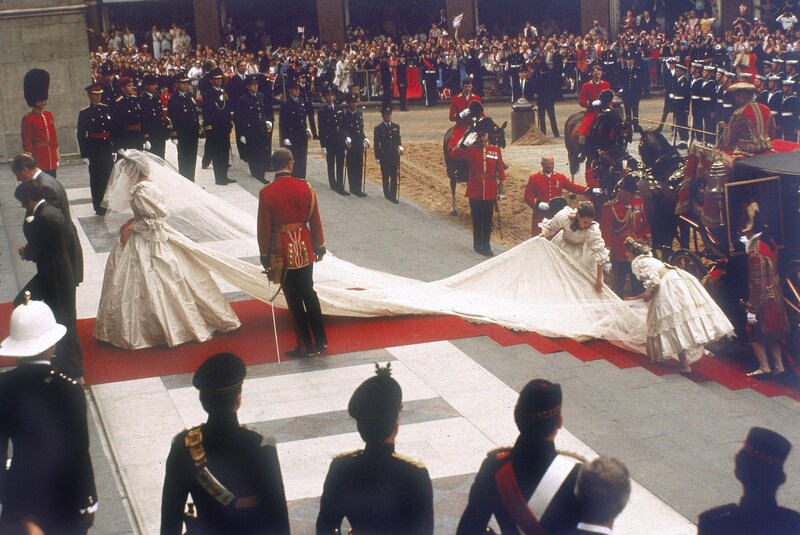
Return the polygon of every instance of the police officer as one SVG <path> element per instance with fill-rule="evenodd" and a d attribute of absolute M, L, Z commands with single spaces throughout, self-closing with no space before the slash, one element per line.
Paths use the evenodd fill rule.
<path fill-rule="evenodd" d="M 145 149 L 163 159 L 165 155 L 165 147 L 166 141 L 169 137 L 169 131 L 168 122 L 164 116 L 163 112 L 163 108 L 158 90 L 157 78 L 153 75 L 148 73 L 144 75 L 142 82 L 143 91 L 140 97 L 140 105 L 142 113 L 142 126 L 144 134 L 145 144 Z"/>
<path fill-rule="evenodd" d="M 717 89 L 716 85 L 715 76 L 716 68 L 710 64 L 703 67 L 703 82 L 701 90 L 701 102 L 703 119 L 702 128 L 704 131 L 703 138 L 706 144 L 713 145 L 716 141 L 716 131 L 717 127 L 714 115 L 716 100 L 716 93 Z"/>
<path fill-rule="evenodd" d="M 344 126 L 346 133 L 346 163 L 348 180 L 350 192 L 361 197 L 366 196 L 363 183 L 364 163 L 364 152 L 370 145 L 369 139 L 365 137 L 363 114 L 358 109 L 358 94 L 348 93 L 347 98 L 348 109 L 344 111 Z"/>
<path fill-rule="evenodd" d="M 433 533 L 433 491 L 428 470 L 421 464 L 395 453 L 395 440 L 399 430 L 399 416 L 402 406 L 402 388 L 392 376 L 390 364 L 383 368 L 376 364 L 376 375 L 363 382 L 354 392 L 348 404 L 348 414 L 356 420 L 356 427 L 365 444 L 363 449 L 339 455 L 332 461 L 323 487 L 316 527 L 317 535 L 332 535 L 340 532 L 342 521 L 346 516 L 355 533 L 388 533 L 424 535 Z"/>
<path fill-rule="evenodd" d="M 625 63 L 619 74 L 620 93 L 623 101 L 625 114 L 627 120 L 632 123 L 634 129 L 638 129 L 639 105 L 644 85 L 644 76 L 640 67 L 634 63 L 636 59 L 631 55 L 625 56 Z"/>
<path fill-rule="evenodd" d="M 540 485 L 556 491 L 549 493 L 552 499 L 539 510 L 530 512 L 545 533 L 562 532 L 576 525 L 578 512 L 577 502 L 573 492 L 580 467 L 574 458 L 558 453 L 555 447 L 554 439 L 563 422 L 562 413 L 562 394 L 560 385 L 541 379 L 531 380 L 522 390 L 514 411 L 514 419 L 520 433 L 512 448 L 500 448 L 489 452 L 482 464 L 470 491 L 468 503 L 457 528 L 457 535 L 483 534 L 493 514 L 503 533 L 517 533 L 519 523 L 514 513 L 515 509 L 528 509 L 528 501 Z M 506 489 L 514 489 L 519 498 L 504 497 Z"/>
<path fill-rule="evenodd" d="M 217 353 L 203 362 L 193 376 L 192 385 L 199 390 L 200 401 L 208 416 L 206 423 L 181 432 L 174 437 L 167 460 L 162 496 L 161 517 L 161 535 L 180 535 L 185 521 L 188 533 L 234 533 L 244 535 L 267 533 L 289 534 L 289 521 L 282 475 L 274 439 L 240 425 L 237 415 L 242 399 L 242 386 L 246 373 L 245 365 L 239 357 L 230 353 Z M 189 494 L 196 509 L 196 516 L 185 515 L 184 508 Z"/>
<path fill-rule="evenodd" d="M 308 141 L 313 135 L 311 130 L 308 126 L 307 109 L 304 102 L 300 100 L 300 87 L 296 81 L 291 79 L 287 82 L 288 96 L 281 106 L 279 116 L 280 137 L 284 146 L 290 150 L 294 157 L 294 167 L 293 176 L 300 178 L 306 178 L 306 168 Z"/>
<path fill-rule="evenodd" d="M 318 133 L 315 118 L 315 113 L 312 96 L 311 86 L 308 82 L 308 74 L 305 72 L 300 72 L 297 78 L 300 91 L 299 97 L 305 108 L 307 119 L 308 117 L 309 128 L 312 134 L 312 139 L 317 140 L 318 138 Z"/>
<path fill-rule="evenodd" d="M 702 142 L 704 137 L 702 133 L 703 127 L 702 89 L 704 81 L 702 74 L 703 66 L 701 62 L 691 62 L 691 78 L 690 87 L 692 126 L 691 139 Z"/>
<path fill-rule="evenodd" d="M 264 176 L 269 165 L 268 159 L 268 132 L 272 132 L 271 108 L 267 111 L 264 95 L 258 92 L 259 80 L 258 75 L 249 75 L 247 80 L 246 91 L 241 95 L 236 103 L 234 115 L 238 140 L 242 147 L 242 157 L 247 161 L 251 176 L 264 183 L 269 183 Z"/>
<path fill-rule="evenodd" d="M 404 150 L 402 144 L 399 124 L 392 122 L 392 107 L 384 107 L 381 111 L 382 120 L 374 129 L 374 152 L 376 160 L 379 164 L 381 169 L 384 198 L 398 204 L 398 187 L 400 160 Z"/>
<path fill-rule="evenodd" d="M 92 525 L 98 504 L 89 445 L 86 400 L 82 387 L 76 381 L 50 367 L 55 345 L 66 333 L 66 327 L 57 323 L 50 308 L 41 301 L 30 301 L 28 294 L 24 303 L 15 308 L 10 317 L 10 334 L 0 345 L 0 356 L 17 357 L 17 367 L 0 375 L 0 478 L 3 482 L 1 525 L 4 533 L 56 533 L 62 535 L 84 535 Z M 8 457 L 9 441 L 13 444 L 13 457 Z"/>
<path fill-rule="evenodd" d="M 778 489 L 787 480 L 783 467 L 792 446 L 786 438 L 771 430 L 759 427 L 752 427 L 749 432 L 745 442 L 735 458 L 735 476 L 742 484 L 744 493 L 738 505 L 733 503 L 711 509 L 700 514 L 698 524 L 698 535 L 725 535 L 739 533 L 768 533 L 772 535 L 786 535 L 800 532 L 800 513 L 790 509 L 778 506 L 776 496 Z"/>
<path fill-rule="evenodd" d="M 119 83 L 121 95 L 117 97 L 111 110 L 113 123 L 113 140 L 115 149 L 131 149 L 142 150 L 144 146 L 144 133 L 142 127 L 142 112 L 139 98 L 136 94 L 132 79 L 128 77 L 121 77 Z"/>
<path fill-rule="evenodd" d="M 691 83 L 687 75 L 687 67 L 679 63 L 675 65 L 677 78 L 672 89 L 672 99 L 674 102 L 674 115 L 677 132 L 680 142 L 676 148 L 686 149 L 689 138 L 688 121 L 691 98 Z"/>
<path fill-rule="evenodd" d="M 93 84 L 85 88 L 90 104 L 79 112 L 77 124 L 77 138 L 81 157 L 88 165 L 91 195 L 93 208 L 97 215 L 105 215 L 105 210 L 101 205 L 113 166 L 113 148 L 111 138 L 112 121 L 108 106 L 101 102 L 103 90 L 100 84 Z"/>
<path fill-rule="evenodd" d="M 179 174 L 194 182 L 200 128 L 198 111 L 196 102 L 189 92 L 189 79 L 185 72 L 181 72 L 175 77 L 176 91 L 170 98 L 168 102 L 167 111 L 172 127 L 170 134 L 171 141 L 177 146 Z"/>
<path fill-rule="evenodd" d="M 222 88 L 222 72 L 221 68 L 215 68 L 209 73 L 210 87 L 203 95 L 202 109 L 204 130 L 206 137 L 206 145 L 205 150 L 209 157 L 213 167 L 216 185 L 225 185 L 236 182 L 227 177 L 230 149 L 230 134 L 232 126 L 232 106 L 226 93 Z"/>
<path fill-rule="evenodd" d="M 239 98 L 247 92 L 248 78 L 247 72 L 248 62 L 246 59 L 239 59 L 236 65 L 236 72 L 228 80 L 225 88 L 230 100 L 235 105 L 239 102 Z M 241 142 L 242 133 L 238 129 L 237 123 L 235 133 L 237 149 L 240 159 L 246 161 L 247 148 Z"/>
<path fill-rule="evenodd" d="M 792 79 L 788 78 L 782 81 L 783 97 L 781 108 L 781 113 L 778 122 L 782 132 L 782 139 L 786 141 L 797 142 L 797 132 L 800 120 L 800 100 L 794 92 L 796 84 Z"/>
<path fill-rule="evenodd" d="M 319 140 L 322 151 L 326 158 L 328 179 L 332 190 L 342 195 L 347 195 L 344 185 L 344 165 L 347 133 L 345 129 L 344 111 L 336 105 L 334 88 L 330 87 L 325 90 L 325 104 L 318 110 Z"/>
<path fill-rule="evenodd" d="M 270 62 L 269 57 L 264 57 L 259 65 L 259 73 L 257 74 L 258 82 L 258 92 L 263 95 L 264 103 L 264 111 L 268 127 L 266 131 L 266 140 L 265 138 L 267 163 L 266 170 L 269 172 L 273 171 L 271 160 L 272 151 L 271 147 L 272 143 L 273 128 L 272 126 L 275 120 L 273 107 L 274 89 L 274 82 L 269 76 Z M 231 103 L 237 103 L 232 98 Z"/>

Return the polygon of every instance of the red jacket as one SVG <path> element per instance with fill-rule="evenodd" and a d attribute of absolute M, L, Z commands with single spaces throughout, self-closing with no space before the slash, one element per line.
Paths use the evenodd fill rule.
<path fill-rule="evenodd" d="M 600 94 L 605 90 L 611 90 L 610 83 L 602 79 L 597 85 L 591 80 L 583 84 L 580 91 L 579 98 L 579 105 L 587 110 L 581 123 L 578 128 L 578 135 L 588 135 L 590 131 L 591 127 L 599 113 L 597 109 L 589 109 L 593 101 L 599 100 Z"/>
<path fill-rule="evenodd" d="M 555 171 L 548 177 L 540 171 L 531 175 L 530 176 L 524 192 L 524 199 L 527 204 L 533 208 L 531 232 L 533 236 L 539 235 L 540 231 L 538 225 L 544 219 L 544 214 L 537 209 L 540 202 L 548 202 L 556 197 L 561 197 L 564 189 L 572 193 L 585 193 L 589 188 L 574 183 L 564 175 Z"/>
<path fill-rule="evenodd" d="M 46 110 L 41 113 L 29 112 L 23 116 L 21 124 L 21 132 L 23 152 L 34 157 L 42 170 L 51 171 L 58 168 L 59 145 L 52 113 Z"/>
<path fill-rule="evenodd" d="M 647 241 L 651 233 L 645 213 L 643 200 L 637 196 L 631 201 L 630 207 L 617 198 L 605 203 L 603 207 L 599 224 L 603 239 L 610 251 L 612 261 L 627 262 L 625 242 L 626 237 L 631 236 L 638 240 Z"/>
<path fill-rule="evenodd" d="M 257 235 L 261 257 L 280 252 L 286 269 L 295 269 L 304 267 L 317 260 L 313 249 L 324 246 L 325 242 L 316 196 L 309 183 L 304 180 L 291 177 L 288 173 L 277 173 L 274 182 L 262 188 L 259 194 L 259 203 L 257 223 Z"/>
<path fill-rule="evenodd" d="M 490 145 L 485 147 L 472 146 L 462 151 L 457 145 L 451 152 L 450 156 L 454 159 L 467 161 L 469 166 L 469 176 L 467 182 L 466 197 L 473 199 L 492 200 L 496 199 L 499 184 L 505 180 L 504 167 L 500 148 Z"/>
<path fill-rule="evenodd" d="M 474 117 L 471 116 L 465 119 L 460 118 L 459 114 L 468 108 L 471 102 L 477 102 L 482 104 L 482 98 L 472 92 L 468 100 L 463 93 L 460 93 L 452 98 L 450 108 L 450 120 L 456 123 L 454 128 L 453 137 L 450 143 L 450 148 L 454 148 L 466 131 L 472 126 Z M 485 113 L 482 113 L 479 118 L 485 117 Z"/>

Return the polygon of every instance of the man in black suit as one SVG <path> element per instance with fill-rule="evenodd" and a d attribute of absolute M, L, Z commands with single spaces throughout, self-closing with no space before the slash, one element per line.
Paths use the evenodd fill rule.
<path fill-rule="evenodd" d="M 348 180 L 350 192 L 358 196 L 367 196 L 363 191 L 364 154 L 370 145 L 369 139 L 365 137 L 363 114 L 358 109 L 359 98 L 357 94 L 349 93 L 347 97 L 347 108 L 344 112 L 344 126 L 346 133 L 346 163 Z"/>
<path fill-rule="evenodd" d="M 247 81 L 248 77 L 247 73 L 248 63 L 246 59 L 240 59 L 237 63 L 236 67 L 237 71 L 233 76 L 228 79 L 225 89 L 231 102 L 235 104 L 238 103 L 240 97 L 247 92 Z M 247 148 L 240 141 L 243 134 L 239 132 L 237 123 L 235 133 L 237 149 L 240 159 L 246 161 Z"/>
<path fill-rule="evenodd" d="M 246 92 L 240 96 L 236 103 L 234 115 L 238 140 L 243 148 L 243 159 L 247 161 L 251 175 L 258 180 L 266 184 L 265 174 L 268 167 L 267 133 L 272 131 L 272 122 L 268 116 L 263 94 L 258 92 L 259 80 L 258 75 L 249 75 Z"/>
<path fill-rule="evenodd" d="M 23 230 L 27 243 L 18 250 L 20 257 L 24 260 L 35 262 L 38 272 L 25 286 L 15 300 L 16 305 L 24 301 L 26 291 L 35 299 L 44 301 L 52 310 L 58 322 L 67 328 L 67 334 L 59 341 L 53 362 L 63 374 L 76 378 L 83 376 L 82 353 L 76 328 L 76 284 L 73 270 L 67 250 L 67 230 L 64 218 L 60 210 L 46 202 L 44 189 L 36 180 L 27 180 L 16 186 L 15 197 L 26 210 L 26 216 Z"/>
<path fill-rule="evenodd" d="M 258 92 L 262 94 L 264 99 L 264 111 L 266 118 L 267 129 L 265 142 L 266 146 L 267 164 L 266 170 L 270 172 L 274 170 L 271 162 L 272 151 L 271 146 L 272 142 L 273 130 L 272 126 L 275 120 L 273 107 L 274 89 L 274 81 L 270 79 L 269 75 L 270 63 L 269 57 L 264 57 L 259 65 L 259 73 L 257 74 L 258 82 Z"/>
<path fill-rule="evenodd" d="M 538 116 L 539 127 L 545 136 L 547 132 L 545 121 L 545 112 L 549 118 L 551 129 L 555 138 L 560 137 L 558 127 L 555 116 L 555 111 L 556 89 L 553 85 L 549 71 L 546 66 L 542 65 L 536 76 L 535 82 L 537 98 Z"/>
<path fill-rule="evenodd" d="M 297 82 L 300 89 L 299 99 L 303 103 L 313 139 L 318 139 L 317 125 L 315 119 L 315 113 L 312 95 L 311 86 L 308 82 L 308 74 L 305 72 L 300 72 L 297 77 Z"/>
<path fill-rule="evenodd" d="M 534 99 L 535 90 L 534 85 L 534 81 L 530 75 L 530 71 L 525 67 L 518 72 L 518 78 L 512 88 L 513 96 L 513 102 L 516 103 L 521 97 L 532 103 Z"/>
<path fill-rule="evenodd" d="M 319 134 L 320 145 L 326 158 L 328 178 L 331 189 L 342 195 L 349 195 L 344 186 L 344 164 L 347 134 L 344 123 L 344 111 L 336 106 L 334 88 L 328 88 L 325 93 L 325 103 L 318 112 Z"/>
<path fill-rule="evenodd" d="M 176 86 L 177 90 L 168 101 L 168 116 L 172 124 L 172 130 L 170 134 L 171 140 L 177 147 L 179 174 L 194 182 L 200 129 L 198 109 L 196 102 L 189 92 L 189 77 L 182 71 L 176 77 Z"/>
<path fill-rule="evenodd" d="M 231 105 L 228 97 L 222 87 L 222 72 L 220 68 L 216 68 L 209 73 L 209 77 L 211 86 L 203 95 L 202 109 L 206 139 L 206 152 L 213 165 L 215 183 L 219 185 L 226 185 L 235 181 L 228 178 L 227 174 L 229 161 L 231 121 Z"/>
<path fill-rule="evenodd" d="M 381 170 L 384 197 L 394 203 L 398 203 L 398 185 L 400 162 L 400 158 L 404 150 L 401 144 L 400 126 L 396 123 L 391 121 L 392 111 L 391 107 L 384 107 L 381 111 L 382 121 L 374 128 L 375 157 L 380 166 Z"/>
<path fill-rule="evenodd" d="M 403 111 L 408 111 L 407 104 L 408 76 L 408 66 L 406 63 L 406 57 L 404 53 L 400 55 L 399 61 L 396 67 L 396 71 L 397 85 L 399 94 L 400 110 Z"/>
<path fill-rule="evenodd" d="M 187 533 L 223 533 L 253 535 L 258 533 L 289 534 L 289 519 L 280 465 L 274 439 L 240 425 L 237 415 L 242 399 L 242 386 L 247 369 L 239 357 L 230 353 L 217 353 L 203 362 L 193 376 L 192 383 L 199 391 L 200 403 L 209 416 L 206 423 L 181 432 L 174 437 L 167 460 L 162 496 L 160 534 L 165 535 L 179 535 L 183 533 L 184 509 L 189 494 L 196 507 L 196 517 L 187 524 Z"/>
<path fill-rule="evenodd" d="M 579 472 L 575 490 L 580 512 L 579 516 L 580 521 L 574 530 L 567 533 L 571 535 L 595 535 L 599 533 L 611 533 L 615 519 L 622 511 L 628 502 L 631 491 L 631 485 L 629 473 L 625 465 L 616 458 L 602 456 L 582 466 Z"/>
<path fill-rule="evenodd" d="M 308 141 L 312 136 L 312 131 L 308 128 L 307 117 L 307 110 L 304 102 L 299 99 L 300 88 L 296 80 L 290 80 L 287 84 L 289 94 L 287 99 L 282 103 L 279 114 L 279 121 L 280 135 L 284 146 L 292 152 L 294 159 L 293 177 L 306 178 L 306 170 Z"/>
<path fill-rule="evenodd" d="M 42 533 L 68 535 L 85 535 L 93 523 L 98 504 L 89 445 L 86 400 L 82 387 L 74 380 L 53 368 L 50 363 L 57 341 L 65 335 L 66 328 L 56 322 L 52 311 L 43 302 L 26 300 L 11 313 L 10 334 L 0 345 L 0 355 L 17 358 L 17 367 L 0 375 L 0 470 L 2 514 L 0 520 L 4 532 Z M 13 443 L 13 457 L 9 459 L 9 442 Z"/>
<path fill-rule="evenodd" d="M 383 94 L 382 97 L 382 107 L 390 106 L 393 96 L 393 89 L 394 85 L 393 80 L 393 75 L 388 56 L 385 55 L 381 57 L 379 68 Z"/>
<path fill-rule="evenodd" d="M 101 205 L 114 163 L 113 158 L 113 148 L 111 137 L 112 120 L 108 106 L 101 102 L 103 90 L 99 84 L 93 84 L 85 88 L 91 104 L 80 111 L 77 123 L 77 139 L 81 158 L 88 164 L 90 188 L 93 208 L 97 215 L 105 215 L 105 210 Z M 161 107 L 159 101 L 159 113 Z"/>
<path fill-rule="evenodd" d="M 144 149 L 163 159 L 165 155 L 165 149 L 166 141 L 169 137 L 168 123 L 163 113 L 163 107 L 158 90 L 158 80 L 153 74 L 147 73 L 143 78 L 142 83 L 143 91 L 140 97 L 141 119 L 145 142 Z"/>

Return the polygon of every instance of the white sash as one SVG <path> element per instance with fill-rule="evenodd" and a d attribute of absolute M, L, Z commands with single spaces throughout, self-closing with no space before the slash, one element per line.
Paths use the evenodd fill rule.
<path fill-rule="evenodd" d="M 535 517 L 541 520 L 557 492 L 571 472 L 574 467 L 579 461 L 573 457 L 558 454 L 551 463 L 535 490 L 527 504 Z"/>

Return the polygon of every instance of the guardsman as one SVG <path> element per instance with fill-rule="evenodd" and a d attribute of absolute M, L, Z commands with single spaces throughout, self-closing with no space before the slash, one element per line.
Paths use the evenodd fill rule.
<path fill-rule="evenodd" d="M 640 67 L 634 64 L 635 59 L 631 54 L 625 57 L 625 63 L 620 72 L 619 78 L 620 86 L 619 92 L 623 101 L 626 119 L 631 122 L 635 130 L 638 129 L 639 107 L 640 98 L 644 88 L 644 76 Z"/>
<path fill-rule="evenodd" d="M 31 107 L 31 111 L 23 116 L 21 122 L 21 132 L 23 151 L 34 158 L 42 169 L 53 177 L 57 176 L 58 162 L 60 158 L 59 149 L 59 143 L 52 113 L 44 109 L 48 101 L 50 77 L 47 71 L 40 69 L 32 69 L 25 74 L 23 86 L 26 103 Z"/>
<path fill-rule="evenodd" d="M 93 524 L 98 504 L 89 444 L 86 399 L 81 385 L 75 380 L 57 371 L 51 364 L 56 343 L 66 335 L 67 328 L 57 323 L 51 310 L 45 303 L 27 299 L 11 313 L 9 335 L 0 346 L 0 356 L 17 358 L 17 367 L 0 375 L 0 479 L 3 483 L 1 524 L 8 533 L 56 533 L 66 535 L 85 535 Z M 9 442 L 13 443 L 13 456 L 8 456 Z"/>
<path fill-rule="evenodd" d="M 513 447 L 500 448 L 490 451 L 481 466 L 469 493 L 469 500 L 456 531 L 457 535 L 485 534 L 490 518 L 494 516 L 502 533 L 534 532 L 525 528 L 533 523 L 541 533 L 563 533 L 577 524 L 579 511 L 574 490 L 581 464 L 574 457 L 558 453 L 554 440 L 563 423 L 561 386 L 542 379 L 529 381 L 521 391 L 514 412 L 514 419 L 520 433 Z M 536 490 L 544 496 L 536 505 L 536 510 L 532 511 L 528 503 Z"/>
<path fill-rule="evenodd" d="M 144 146 L 147 151 L 163 159 L 165 155 L 165 147 L 166 141 L 169 137 L 169 125 L 164 113 L 158 90 L 158 81 L 154 75 L 148 73 L 143 76 L 142 85 L 143 90 L 140 97 L 140 104 L 142 116 L 142 124 L 145 142 Z"/>
<path fill-rule="evenodd" d="M 784 465 L 792 446 L 786 438 L 775 432 L 764 428 L 752 427 L 741 449 L 735 457 L 735 476 L 743 485 L 743 496 L 738 504 L 733 503 L 711 509 L 700 514 L 698 524 L 698 535 L 726 535 L 736 533 L 767 533 L 777 535 L 786 535 L 800 532 L 800 514 L 793 510 L 779 506 L 776 497 L 778 489 L 786 480 Z"/>
<path fill-rule="evenodd" d="M 266 118 L 266 123 L 268 127 L 266 133 L 266 155 L 267 165 L 266 170 L 270 172 L 273 171 L 271 160 L 272 148 L 273 125 L 275 120 L 273 105 L 274 91 L 274 80 L 270 78 L 269 70 L 270 68 L 270 61 L 268 55 L 259 64 L 259 72 L 257 75 L 259 81 L 258 88 L 258 92 L 262 94 L 264 99 L 264 111 Z M 232 98 L 231 101 L 235 103 Z"/>
<path fill-rule="evenodd" d="M 562 197 L 563 189 L 573 193 L 587 193 L 588 187 L 573 183 L 566 175 L 554 171 L 554 157 L 550 154 L 545 154 L 541 160 L 541 170 L 529 176 L 524 195 L 524 200 L 532 209 L 531 236 L 538 236 L 541 231 L 538 225 L 551 210 L 549 204 L 551 200 Z"/>
<path fill-rule="evenodd" d="M 702 75 L 703 67 L 702 63 L 698 62 L 691 62 L 691 78 L 690 87 L 692 126 L 691 139 L 703 142 L 703 136 L 702 131 L 703 127 L 703 121 L 702 90 L 704 80 Z"/>
<path fill-rule="evenodd" d="M 291 79 L 287 82 L 288 96 L 281 106 L 279 114 L 279 122 L 280 136 L 283 146 L 289 149 L 294 156 L 293 176 L 300 178 L 306 178 L 308 140 L 312 137 L 313 133 L 308 126 L 307 109 L 304 101 L 300 100 L 300 88 L 296 80 Z"/>
<path fill-rule="evenodd" d="M 680 142 L 676 147 L 680 149 L 686 149 L 689 138 L 688 121 L 691 98 L 691 83 L 687 75 L 687 67 L 679 62 L 676 66 L 677 78 L 672 89 L 675 106 L 674 110 L 675 118 L 675 124 L 677 128 L 677 134 Z"/>
<path fill-rule="evenodd" d="M 431 57 L 431 52 L 428 50 L 424 50 L 420 67 L 422 72 L 422 78 L 425 94 L 425 103 L 426 107 L 432 107 L 436 105 L 438 94 L 437 88 L 438 74 L 438 69 L 435 62 Z"/>
<path fill-rule="evenodd" d="M 490 246 L 493 218 L 497 196 L 505 179 L 505 171 L 500 148 L 489 143 L 489 135 L 497 125 L 489 118 L 483 118 L 476 125 L 473 131 L 463 136 L 459 143 L 451 151 L 450 156 L 457 160 L 466 160 L 469 167 L 466 195 L 469 199 L 473 230 L 473 248 L 478 254 L 488 257 L 494 256 Z"/>
<path fill-rule="evenodd" d="M 716 133 L 717 125 L 714 116 L 717 86 L 715 79 L 716 68 L 710 64 L 703 67 L 703 83 L 701 91 L 701 102 L 702 102 L 704 139 L 707 144 L 713 146 L 716 141 Z"/>
<path fill-rule="evenodd" d="M 101 102 L 103 90 L 100 84 L 95 83 L 85 88 L 90 104 L 79 112 L 77 124 L 77 139 L 81 158 L 88 164 L 90 187 L 93 209 L 97 215 L 105 215 L 105 210 L 101 205 L 114 163 L 113 158 L 113 147 L 111 137 L 112 120 L 108 106 Z"/>
<path fill-rule="evenodd" d="M 297 79 L 300 90 L 299 98 L 303 102 L 308 120 L 309 125 L 312 135 L 312 139 L 317 140 L 318 138 L 318 133 L 315 118 L 315 113 L 312 96 L 311 86 L 308 82 L 308 74 L 305 72 L 300 72 Z"/>
<path fill-rule="evenodd" d="M 632 272 L 631 264 L 626 255 L 625 239 L 630 236 L 649 244 L 651 233 L 646 216 L 644 202 L 638 194 L 636 179 L 631 175 L 626 175 L 623 179 L 621 188 L 615 199 L 606 202 L 603 207 L 599 224 L 604 241 L 609 250 L 614 271 L 614 292 L 623 299 L 626 280 L 630 280 L 631 286 L 631 295 L 636 296 L 644 292 L 643 285 Z"/>
<path fill-rule="evenodd" d="M 290 532 L 285 493 L 275 440 L 239 424 L 237 413 L 242 403 L 242 386 L 247 369 L 239 357 L 230 353 L 218 353 L 208 358 L 199 366 L 192 379 L 193 386 L 198 389 L 201 405 L 208 415 L 206 423 L 181 432 L 173 438 L 166 464 L 161 506 L 161 535 L 180 535 L 186 522 L 187 533 L 286 534 Z M 189 513 L 184 512 L 189 495 L 193 504 Z"/>
<path fill-rule="evenodd" d="M 782 134 L 782 139 L 786 141 L 797 142 L 797 132 L 800 125 L 800 100 L 794 92 L 796 84 L 792 79 L 788 78 L 782 81 L 783 97 L 781 108 L 781 114 L 778 122 L 781 128 Z"/>
<path fill-rule="evenodd" d="M 737 156 L 750 156 L 767 152 L 772 150 L 772 141 L 776 134 L 776 125 L 769 108 L 765 105 L 754 101 L 756 87 L 751 84 L 741 82 L 731 85 L 728 89 L 729 93 L 733 93 L 738 107 L 734 112 L 723 133 L 718 144 L 718 149 Z"/>
<path fill-rule="evenodd" d="M 332 190 L 342 195 L 347 195 L 344 184 L 344 165 L 347 133 L 345 126 L 344 110 L 337 106 L 335 100 L 335 90 L 329 86 L 325 91 L 325 104 L 318 110 L 319 140 L 322 151 L 326 158 L 329 185 Z"/>
<path fill-rule="evenodd" d="M 344 126 L 346 133 L 346 164 L 349 188 L 351 193 L 361 197 L 366 196 L 364 189 L 364 155 L 370 144 L 369 139 L 365 137 L 363 114 L 358 110 L 359 96 L 353 92 L 347 94 L 347 109 L 344 113 Z"/>
<path fill-rule="evenodd" d="M 780 127 L 779 117 L 781 116 L 781 106 L 783 98 L 783 94 L 781 90 L 781 83 L 782 81 L 779 76 L 775 75 L 768 76 L 768 95 L 765 103 L 769 109 L 773 119 L 778 127 Z"/>
<path fill-rule="evenodd" d="M 200 129 L 198 109 L 196 102 L 189 91 L 189 78 L 183 71 L 175 77 L 176 91 L 168 101 L 167 111 L 172 127 L 170 134 L 170 140 L 177 146 L 179 174 L 194 182 Z"/>
<path fill-rule="evenodd" d="M 398 204 L 398 186 L 400 162 L 403 151 L 399 124 L 392 122 L 392 107 L 384 107 L 381 111 L 382 120 L 374 129 L 375 157 L 380 166 L 382 179 L 384 198 Z"/>
<path fill-rule="evenodd" d="M 112 132 L 115 150 L 126 149 L 142 150 L 144 146 L 144 132 L 142 126 L 142 111 L 139 98 L 136 94 L 132 79 L 128 77 L 121 77 L 119 83 L 119 88 L 121 93 L 116 99 L 111 111 L 114 128 Z"/>
<path fill-rule="evenodd" d="M 259 75 L 249 75 L 245 92 L 239 96 L 234 112 L 234 116 L 238 141 L 242 148 L 242 155 L 248 164 L 251 176 L 264 183 L 269 183 L 264 176 L 269 167 L 268 156 L 268 132 L 272 131 L 273 125 L 267 110 L 264 95 L 258 92 L 259 84 Z"/>
<path fill-rule="evenodd" d="M 297 346 L 285 354 L 290 357 L 306 357 L 327 352 L 327 341 L 319 300 L 313 286 L 313 264 L 322 260 L 326 251 L 324 235 L 316 195 L 309 182 L 302 178 L 293 176 L 293 154 L 286 148 L 280 148 L 273 153 L 273 165 L 276 170 L 275 180 L 260 190 L 257 223 L 257 234 L 261 262 L 271 281 L 280 281 L 287 305 L 294 322 Z"/>
<path fill-rule="evenodd" d="M 202 109 L 204 130 L 206 138 L 206 149 L 213 167 L 216 185 L 225 185 L 236 182 L 227 177 L 230 147 L 230 134 L 232 126 L 232 105 L 222 87 L 222 71 L 219 67 L 209 72 L 210 86 L 203 95 Z"/>
<path fill-rule="evenodd" d="M 102 98 L 102 102 L 112 108 L 118 95 L 117 88 L 115 84 L 116 80 L 116 75 L 112 61 L 107 61 L 102 64 L 100 74 L 100 84 L 103 90 Z"/>
<path fill-rule="evenodd" d="M 485 117 L 482 101 L 481 97 L 472 93 L 473 85 L 473 77 L 467 76 L 461 81 L 462 91 L 457 95 L 452 98 L 450 106 L 449 117 L 450 121 L 455 122 L 453 136 L 450 142 L 450 149 L 454 148 L 459 142 L 468 129 L 473 125 L 475 121 Z"/>
<path fill-rule="evenodd" d="M 433 495 L 431 479 L 427 469 L 419 463 L 395 453 L 395 441 L 399 431 L 399 418 L 402 407 L 402 388 L 391 375 L 391 363 L 383 369 L 376 363 L 376 375 L 366 380 L 355 390 L 348 404 L 348 414 L 356 420 L 358 432 L 365 444 L 364 449 L 338 455 L 332 461 L 323 487 L 316 527 L 317 535 L 331 535 L 340 533 L 342 521 L 346 516 L 354 533 L 369 533 L 429 535 L 433 533 Z"/>

